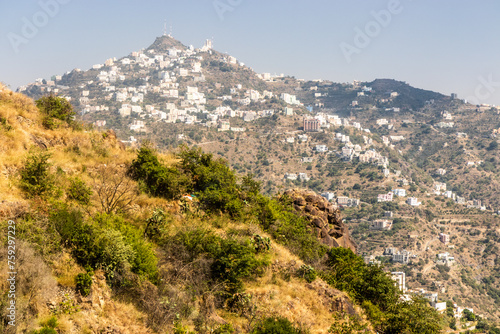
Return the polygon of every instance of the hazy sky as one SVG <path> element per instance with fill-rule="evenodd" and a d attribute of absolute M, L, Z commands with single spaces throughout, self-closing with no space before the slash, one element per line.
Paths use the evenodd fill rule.
<path fill-rule="evenodd" d="M 111 57 L 120 57 L 150 45 L 156 37 L 162 35 L 165 19 L 173 28 L 173 36 L 185 44 L 200 47 L 206 38 L 213 38 L 215 50 L 229 53 L 258 72 L 283 73 L 306 79 L 325 79 L 341 82 L 356 80 L 370 81 L 376 78 L 392 78 L 405 81 L 416 87 L 437 91 L 448 95 L 453 92 L 476 103 L 500 104 L 500 1 L 496 0 L 341 0 L 163 0 L 159 1 L 105 0 L 72 0 L 4 1 L 0 1 L 0 80 L 15 89 L 40 77 L 48 79 L 55 74 L 62 74 L 74 68 L 86 69 Z"/>

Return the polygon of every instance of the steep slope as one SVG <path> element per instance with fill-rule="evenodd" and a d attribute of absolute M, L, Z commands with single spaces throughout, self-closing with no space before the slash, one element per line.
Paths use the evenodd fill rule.
<path fill-rule="evenodd" d="M 315 333 L 326 333 L 332 322 L 332 312 L 363 313 L 344 293 L 329 287 L 318 279 L 310 285 L 299 274 L 303 261 L 278 243 L 271 243 L 259 226 L 227 217 L 194 215 L 180 202 L 136 194 L 135 182 L 122 180 L 127 179 L 120 166 L 130 165 L 134 151 L 125 149 L 110 132 L 82 131 L 77 124 L 63 125 L 50 131 L 42 125 L 43 117 L 30 99 L 2 88 L 0 92 L 0 115 L 4 123 L 0 133 L 3 192 L 0 207 L 3 228 L 7 229 L 7 219 L 14 221 L 16 227 L 17 305 L 16 322 L 18 331 L 52 327 L 63 333 L 87 332 L 92 333 L 172 332 L 174 326 L 178 330 L 185 326 L 205 331 L 221 328 L 236 328 L 240 333 L 252 329 L 252 321 L 273 315 L 291 320 L 295 326 L 306 328 Z M 246 291 L 227 305 L 218 294 L 225 291 L 210 274 L 210 250 L 197 254 L 186 242 L 197 233 L 207 233 L 207 239 L 196 239 L 200 242 L 220 242 L 241 251 L 253 251 L 246 242 L 256 235 L 270 248 L 261 255 L 255 264 L 261 267 L 257 276 L 243 280 Z M 48 156 L 47 172 L 34 182 L 52 184 L 45 191 L 35 194 L 23 190 L 23 173 L 27 168 L 27 157 Z M 115 258 L 105 266 L 89 259 L 90 252 L 101 252 L 100 247 L 116 247 L 107 255 Z M 90 272 L 90 266 L 94 271 L 87 297 L 83 295 L 75 278 Z M 166 240 L 161 234 L 147 234 L 152 221 L 164 224 Z M 133 201 L 120 201 L 116 210 L 109 205 L 110 196 L 133 196 Z M 2 309 L 2 329 L 9 333 L 14 329 L 8 325 L 8 309 Z M 86 228 L 85 234 L 97 238 L 83 240 L 76 230 L 79 223 Z M 116 257 L 116 252 L 131 252 L 129 259 Z M 6 260 L 1 263 L 2 278 L 7 278 Z M 150 216 L 154 208 L 158 214 L 161 220 L 153 220 Z M 156 272 L 162 279 L 147 275 L 147 269 Z M 96 242 L 95 246 L 82 252 L 88 242 Z M 144 261 L 158 262 L 158 268 L 150 267 Z M 156 240 L 154 244 L 143 238 L 144 233 Z M 1 291 L 7 290 L 6 279 L 2 279 Z M 174 162 L 170 156 L 161 156 L 164 162 Z M 6 257 L 7 246 L 3 243 L 2 258 Z M 2 295 L 2 305 L 9 301 L 7 295 Z M 290 305 L 283 309 L 277 305 Z"/>

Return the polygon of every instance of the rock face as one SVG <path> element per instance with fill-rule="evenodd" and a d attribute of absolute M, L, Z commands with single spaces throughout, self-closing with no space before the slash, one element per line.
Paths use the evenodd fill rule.
<path fill-rule="evenodd" d="M 356 246 L 354 242 L 351 238 L 348 229 L 342 221 L 340 211 L 336 205 L 327 201 L 325 198 L 311 191 L 296 189 L 286 190 L 284 194 L 291 198 L 295 210 L 305 216 L 309 222 L 309 226 L 313 229 L 317 237 L 326 245 L 330 247 L 342 247 L 349 248 L 356 253 Z"/>

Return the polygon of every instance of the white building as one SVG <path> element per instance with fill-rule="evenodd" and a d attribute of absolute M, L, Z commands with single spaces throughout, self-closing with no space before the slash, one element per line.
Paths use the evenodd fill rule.
<path fill-rule="evenodd" d="M 393 194 L 399 197 L 405 197 L 406 195 L 406 190 L 404 189 L 393 189 L 393 191 L 391 192 L 395 193 Z"/>
<path fill-rule="evenodd" d="M 403 292 L 404 293 L 406 292 L 405 277 L 405 273 L 403 272 L 391 272 L 391 278 L 395 281 L 397 286 L 398 286 L 399 290 Z"/>
<path fill-rule="evenodd" d="M 332 201 L 335 197 L 335 193 L 331 192 L 324 192 L 326 193 L 322 193 L 321 196 L 325 198 L 329 201 Z"/>
<path fill-rule="evenodd" d="M 392 202 L 393 198 L 393 194 L 394 193 L 390 192 L 386 194 L 379 194 L 377 198 L 378 202 Z"/>
<path fill-rule="evenodd" d="M 370 229 L 377 230 L 388 230 L 392 229 L 392 227 L 393 221 L 390 220 L 378 219 L 372 222 L 370 226 Z"/>
<path fill-rule="evenodd" d="M 138 120 L 133 120 L 132 124 L 130 124 L 129 129 L 133 131 L 139 131 L 145 127 L 144 121 Z"/>
<path fill-rule="evenodd" d="M 313 162 L 313 158 L 311 157 L 302 157 L 301 161 L 304 163 L 311 163 Z"/>
<path fill-rule="evenodd" d="M 309 181 L 310 179 L 310 177 L 308 177 L 307 173 L 299 173 L 298 177 L 300 181 Z"/>
<path fill-rule="evenodd" d="M 315 148 L 316 151 L 319 152 L 326 152 L 328 151 L 328 147 L 325 145 L 316 145 Z"/>
<path fill-rule="evenodd" d="M 409 261 L 411 256 L 411 253 L 405 250 L 400 251 L 402 252 L 398 252 L 392 255 L 392 261 L 395 262 L 406 264 L 408 264 Z"/>
<path fill-rule="evenodd" d="M 418 206 L 422 203 L 420 202 L 418 202 L 418 198 L 414 197 L 409 197 L 406 202 L 408 204 L 412 206 Z"/>
<path fill-rule="evenodd" d="M 285 93 L 282 93 L 280 97 L 282 100 L 289 104 L 295 105 L 299 105 L 300 103 L 300 101 L 296 99 L 296 96 L 294 95 L 289 94 Z"/>
<path fill-rule="evenodd" d="M 446 169 L 438 168 L 440 169 L 437 169 L 436 173 L 439 175 L 445 175 L 446 173 Z"/>
<path fill-rule="evenodd" d="M 118 111 L 120 115 L 120 116 L 124 117 L 132 115 L 131 114 L 132 109 L 131 109 L 130 105 L 124 104 L 122 104 L 122 106 Z"/>
<path fill-rule="evenodd" d="M 387 125 L 389 122 L 388 123 L 387 119 L 378 119 L 376 122 L 376 124 L 380 126 Z"/>

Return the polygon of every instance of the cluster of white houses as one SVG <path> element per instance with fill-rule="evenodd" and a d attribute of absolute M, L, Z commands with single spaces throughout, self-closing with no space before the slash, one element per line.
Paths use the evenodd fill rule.
<path fill-rule="evenodd" d="M 205 70 L 203 66 L 204 54 L 213 54 L 211 41 L 207 40 L 202 48 L 196 49 L 191 46 L 185 48 L 172 46 L 164 52 L 151 49 L 134 52 L 122 59 L 110 58 L 103 64 L 95 64 L 90 71 L 95 71 L 95 77 L 81 84 L 78 88 L 80 97 L 78 99 L 82 114 L 109 110 L 109 106 L 97 105 L 95 102 L 104 100 L 117 106 L 115 111 L 123 117 L 132 118 L 129 128 L 134 131 L 146 131 L 146 120 L 172 123 L 201 124 L 212 127 L 218 127 L 223 131 L 242 131 L 227 125 L 228 118 L 239 117 L 246 121 L 251 121 L 260 117 L 266 117 L 274 114 L 275 110 L 246 110 L 249 103 L 259 103 L 273 98 L 274 94 L 269 91 L 245 90 L 240 83 L 229 89 L 229 94 L 215 97 L 222 101 L 235 101 L 239 107 L 235 110 L 225 104 L 209 112 L 206 107 L 207 99 L 206 92 L 201 92 L 197 86 L 184 86 L 180 83 L 190 78 L 194 83 L 207 81 L 204 75 Z M 65 79 L 59 75 L 48 81 L 38 78 L 34 84 L 43 92 L 69 95 L 68 87 L 60 84 Z M 303 106 L 295 95 L 284 93 L 276 97 L 291 106 Z M 219 56 L 221 62 L 236 66 L 243 66 L 233 56 Z M 145 103 L 147 94 L 154 94 L 170 102 L 152 103 Z M 270 75 L 260 75 L 261 79 L 269 81 L 273 79 Z M 287 106 L 285 110 L 288 115 L 293 115 L 293 108 Z M 80 68 L 66 74 L 81 73 Z M 29 87 L 23 86 L 18 90 L 23 91 Z M 70 101 L 71 96 L 64 96 Z M 206 114 L 200 118 L 198 114 Z M 216 86 L 223 87 L 219 82 Z M 136 84 L 139 79 L 142 84 Z"/>
<path fill-rule="evenodd" d="M 377 201 L 380 202 L 392 202 L 394 198 L 394 196 L 401 197 L 406 197 L 406 190 L 404 189 L 393 189 L 393 190 L 385 194 L 379 194 L 377 197 Z M 405 202 L 409 205 L 412 206 L 418 206 L 422 204 L 418 200 L 418 198 L 414 197 L 408 197 Z"/>
<path fill-rule="evenodd" d="M 336 202 L 338 206 L 343 207 L 355 207 L 359 205 L 360 204 L 360 200 L 356 198 L 351 198 L 347 196 L 335 196 L 335 193 L 331 192 L 325 192 L 320 195 L 329 201 L 332 202 Z"/>
<path fill-rule="evenodd" d="M 391 272 L 391 278 L 394 280 L 395 284 L 400 290 L 403 294 L 401 299 L 407 300 L 411 300 L 411 296 L 419 296 L 424 298 L 428 300 L 431 307 L 435 308 L 438 312 L 443 313 L 448 309 L 445 301 L 439 301 L 438 294 L 437 292 L 431 292 L 424 289 L 411 290 L 406 288 L 406 277 L 405 272 Z M 462 317 L 464 310 L 468 310 L 469 312 L 473 313 L 473 309 L 469 308 L 459 307 L 455 302 L 453 305 L 454 317 L 458 319 Z"/>

